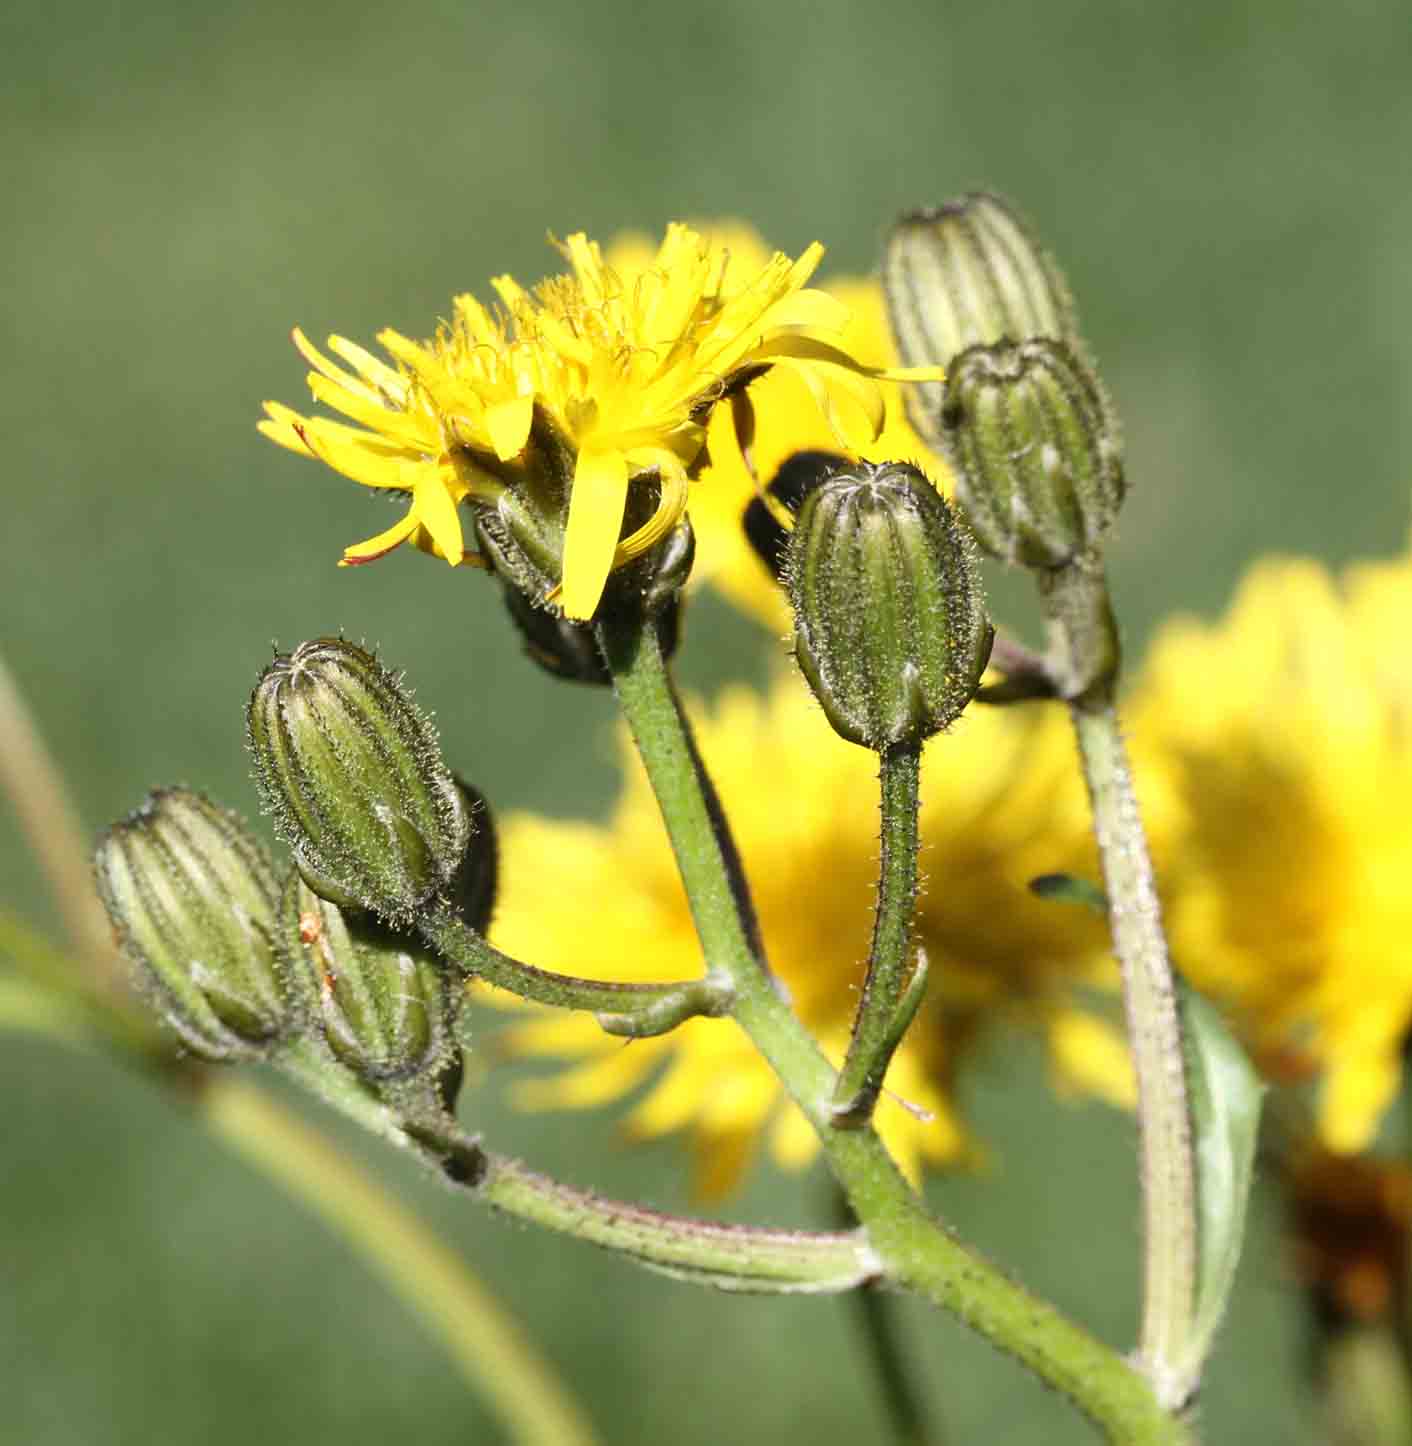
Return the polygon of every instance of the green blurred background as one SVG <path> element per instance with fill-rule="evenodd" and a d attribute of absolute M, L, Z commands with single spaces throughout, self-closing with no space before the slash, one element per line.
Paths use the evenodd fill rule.
<path fill-rule="evenodd" d="M 354 572 L 333 567 L 340 548 L 393 520 L 355 487 L 256 438 L 260 400 L 305 401 L 290 325 L 366 339 L 382 324 L 424 335 L 455 293 L 505 269 L 528 281 L 554 268 L 544 235 L 659 227 L 670 217 L 744 216 L 789 251 L 823 238 L 833 271 L 866 270 L 894 213 L 981 184 L 1018 199 L 1064 261 L 1126 424 L 1133 489 L 1112 571 L 1133 650 L 1163 613 L 1220 607 L 1249 558 L 1274 549 L 1344 559 L 1403 546 L 1412 469 L 1409 131 L 1412 29 L 1405 4 L 1160 6 L 719 1 L 708 7 L 570 3 L 226 6 L 13 0 L 0 15 L 0 307 L 10 359 L 0 407 L 6 449 L 0 640 L 96 830 L 161 782 L 188 782 L 254 812 L 241 741 L 243 697 L 271 647 L 337 628 L 378 643 L 436 711 L 452 756 L 502 807 L 594 814 L 616 787 L 607 702 L 529 671 L 483 580 L 409 553 Z M 500 1429 L 452 1375 L 437 1347 L 334 1238 L 195 1129 L 166 1099 L 104 1061 L 9 1036 L 0 1049 L 0 1439 L 38 1446 L 204 1441 L 497 1441 Z M 477 1213 L 406 1166 L 352 1140 L 515 1307 L 614 1443 L 876 1439 L 876 1387 L 851 1348 L 847 1304 L 712 1297 Z M 979 1062 L 966 1097 L 994 1152 L 986 1176 L 934 1183 L 934 1198 L 964 1233 L 1117 1342 L 1132 1339 L 1137 1238 L 1130 1121 L 1053 1102 L 1025 1045 L 1004 1043 Z M 1297 1295 L 1264 1193 L 1238 1299 L 1202 1405 L 1210 1441 L 1314 1441 Z M 1062 1406 L 950 1323 L 907 1307 L 911 1354 L 958 1442 L 1059 1443 L 1091 1439 Z M 624 1148 L 611 1113 L 573 1120 L 508 1115 L 497 1078 L 469 1090 L 462 1110 L 500 1146 L 575 1181 L 682 1209 L 690 1205 L 678 1147 Z M 700 689 L 766 667 L 769 643 L 708 599 L 693 614 L 683 672 Z M 758 1167 L 730 1215 L 779 1222 L 827 1217 L 824 1182 Z M 54 923 L 39 877 L 7 822 L 0 843 L 0 898 L 46 928 Z"/>

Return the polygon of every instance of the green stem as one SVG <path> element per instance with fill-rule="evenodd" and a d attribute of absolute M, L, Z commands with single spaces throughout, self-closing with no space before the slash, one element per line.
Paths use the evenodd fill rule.
<path fill-rule="evenodd" d="M 650 635 L 602 622 L 597 631 L 622 706 L 657 797 L 680 868 L 708 965 L 728 973 L 737 991 L 732 1014 L 774 1068 L 783 1085 L 816 1129 L 831 1167 L 889 1278 L 949 1311 L 1030 1368 L 1087 1414 L 1112 1442 L 1141 1446 L 1172 1446 L 1189 1441 L 1185 1427 L 1160 1407 L 1147 1380 L 1111 1350 L 958 1243 L 928 1213 L 870 1127 L 845 1132 L 832 1127 L 833 1071 L 816 1044 L 774 989 L 752 950 L 733 899 L 719 845 L 692 762 L 685 721 L 678 710 L 660 651 Z"/>
<path fill-rule="evenodd" d="M 911 947 L 917 888 L 920 742 L 898 744 L 880 754 L 881 813 L 881 856 L 877 906 L 868 967 L 848 1052 L 834 1094 L 833 1119 L 838 1127 L 855 1128 L 870 1120 L 890 1062 L 906 1030 L 897 1028 L 899 1014 L 905 1011 L 908 1024 L 921 1002 L 921 990 L 908 990 L 909 974 L 915 976 Z"/>
<path fill-rule="evenodd" d="M 1144 1222 L 1144 1299 L 1138 1358 L 1152 1379 L 1159 1397 L 1172 1409 L 1182 1406 L 1197 1384 L 1183 1366 L 1193 1331 L 1197 1272 L 1197 1206 L 1193 1144 L 1177 1001 L 1154 878 L 1116 710 L 1110 701 L 1072 703 L 1071 711 L 1093 810 L 1094 827 L 1100 853 L 1114 949 L 1122 971 L 1129 1038 L 1136 1068 Z"/>
<path fill-rule="evenodd" d="M 639 1038 L 667 1032 L 688 1018 L 700 1015 L 714 1017 L 728 1013 L 732 997 L 730 986 L 719 974 L 693 980 L 653 984 L 597 981 L 546 971 L 505 955 L 449 911 L 432 915 L 420 924 L 421 934 L 447 959 L 474 976 L 525 999 L 552 1006 L 596 1013 L 600 1024 L 608 1033 Z"/>
<path fill-rule="evenodd" d="M 277 1057 L 276 1064 L 340 1112 L 399 1148 L 415 1150 L 450 1182 L 486 1204 L 525 1221 L 614 1250 L 660 1272 L 729 1290 L 775 1293 L 823 1293 L 849 1290 L 878 1274 L 878 1263 L 861 1231 L 822 1234 L 725 1225 L 666 1214 L 562 1184 L 511 1159 L 486 1150 L 443 1112 L 430 1109 L 408 1112 L 405 1107 L 383 1101 L 317 1044 L 296 1040 Z"/>
<path fill-rule="evenodd" d="M 1050 669 L 1069 703 L 1103 872 L 1111 937 L 1122 975 L 1128 1034 L 1136 1072 L 1144 1229 L 1144 1294 L 1137 1362 L 1152 1380 L 1158 1399 L 1173 1410 L 1183 1407 L 1199 1385 L 1200 1364 L 1192 1365 L 1195 1333 L 1198 1244 L 1196 1169 L 1180 1017 L 1152 866 L 1114 700 L 1120 655 L 1116 624 L 1100 558 L 1087 557 L 1040 579 L 1051 637 Z"/>

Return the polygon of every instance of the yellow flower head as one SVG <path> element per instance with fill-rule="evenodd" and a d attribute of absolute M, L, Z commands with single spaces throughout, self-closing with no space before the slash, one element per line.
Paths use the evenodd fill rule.
<path fill-rule="evenodd" d="M 499 305 L 489 308 L 470 295 L 455 298 L 453 319 L 429 342 L 417 343 L 389 329 L 378 336 L 394 367 L 339 336 L 327 343 L 346 371 L 295 332 L 295 343 L 314 369 L 308 382 L 315 397 L 357 425 L 301 415 L 271 402 L 260 430 L 284 447 L 319 458 L 361 484 L 410 493 L 410 511 L 396 526 L 345 551 L 344 563 L 368 562 L 407 540 L 455 565 L 467 559 L 458 507 L 469 496 L 492 504 L 504 489 L 496 467 L 523 457 L 536 422 L 553 429 L 575 456 L 564 544 L 560 602 L 568 618 L 590 618 L 612 568 L 643 552 L 670 531 L 686 511 L 686 482 L 702 456 L 712 409 L 769 368 L 800 377 L 841 436 L 830 392 L 838 389 L 860 408 L 874 437 L 886 419 L 877 370 L 863 365 L 838 344 L 847 310 L 827 294 L 806 286 L 824 251 L 816 242 L 795 261 L 778 252 L 748 272 L 688 225 L 671 224 L 657 251 L 630 266 L 613 265 L 584 234 L 571 235 L 561 248 L 571 271 L 527 291 L 505 275 L 492 281 Z M 655 512 L 641 528 L 620 539 L 630 487 L 650 480 L 658 490 Z M 933 378 L 936 368 L 888 375 Z"/>
<path fill-rule="evenodd" d="M 932 966 L 928 1001 L 892 1065 L 876 1122 L 906 1169 L 964 1158 L 971 1148 L 950 1087 L 959 1056 L 1001 1018 L 1039 1028 L 1062 1082 L 1127 1104 L 1132 1089 L 1124 1047 L 1102 1020 L 1073 1006 L 1069 990 L 1076 981 L 1108 982 L 1103 920 L 1030 895 L 1028 879 L 1058 868 L 1093 873 L 1082 790 L 1072 760 L 1072 740 L 1059 710 L 974 710 L 928 748 L 923 771 L 921 942 Z M 803 1019 L 837 1063 L 845 1051 L 869 946 L 877 874 L 876 759 L 837 738 L 799 679 L 790 674 L 765 699 L 746 689 L 730 690 L 700 723 L 699 740 L 735 832 L 754 891 L 769 959 Z M 651 792 L 630 755 L 626 789 L 607 827 L 512 815 L 503 829 L 503 889 L 492 937 L 499 946 L 533 963 L 595 978 L 652 979 L 690 976 L 703 968 L 691 918 Z M 701 1187 L 710 1193 L 730 1186 L 762 1136 L 782 1165 L 802 1166 L 816 1150 L 812 1131 L 743 1034 L 728 1020 L 694 1020 L 665 1036 L 623 1044 L 583 1014 L 543 1013 L 510 1032 L 517 1052 L 573 1058 L 575 1065 L 521 1086 L 521 1102 L 538 1107 L 585 1107 L 613 1100 L 650 1081 L 629 1120 L 640 1136 L 689 1129 L 698 1148 Z"/>
<path fill-rule="evenodd" d="M 1272 560 L 1261 563 L 1244 582 L 1226 619 L 1212 626 L 1188 620 L 1170 623 L 1153 646 L 1133 716 L 1139 745 L 1168 776 L 1186 826 L 1168 872 L 1174 954 L 1196 985 L 1227 1004 L 1266 1066 L 1285 1074 L 1299 1058 L 1322 1073 L 1318 1129 L 1326 1146 L 1343 1153 L 1367 1147 L 1401 1077 L 1401 1050 L 1412 1022 L 1412 662 L 1407 636 L 1412 613 L 1412 560 L 1354 567 L 1339 583 L 1313 561 Z"/>

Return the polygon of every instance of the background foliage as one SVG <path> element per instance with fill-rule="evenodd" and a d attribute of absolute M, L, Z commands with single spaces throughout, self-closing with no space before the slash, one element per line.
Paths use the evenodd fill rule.
<path fill-rule="evenodd" d="M 482 580 L 407 554 L 352 573 L 332 566 L 341 546 L 384 525 L 357 488 L 260 442 L 252 427 L 261 399 L 303 397 L 289 326 L 365 338 L 384 323 L 422 335 L 456 292 L 505 269 L 528 281 L 555 267 L 544 234 L 658 227 L 674 216 L 744 215 L 787 250 L 825 239 L 834 272 L 868 269 L 891 215 L 975 184 L 1003 190 L 1029 211 L 1068 269 L 1088 332 L 1126 420 L 1133 491 L 1114 558 L 1115 590 L 1135 650 L 1155 619 L 1178 607 L 1218 608 L 1252 554 L 1296 549 L 1338 560 L 1402 547 L 1412 466 L 1412 289 L 1406 257 L 1412 202 L 1404 177 L 1412 36 L 1402 4 L 1183 6 L 748 3 L 693 8 L 561 3 L 180 7 L 167 0 L 17 0 L 0 13 L 0 315 L 10 360 L 0 411 L 7 451 L 0 640 L 96 827 L 136 804 L 150 784 L 183 780 L 254 812 L 240 740 L 244 696 L 269 647 L 337 628 L 378 643 L 437 713 L 451 757 L 503 807 L 594 812 L 615 788 L 606 699 L 560 689 L 525 666 Z M 190 1440 L 492 1440 L 495 1430 L 419 1330 L 333 1241 L 140 1083 L 106 1064 L 7 1037 L 0 1062 L 7 1119 L 0 1196 L 0 1387 L 6 1438 L 42 1446 Z M 846 1360 L 847 1303 L 713 1298 L 473 1213 L 397 1162 L 378 1160 L 520 1311 L 615 1442 L 722 1440 L 732 1397 L 740 1440 L 837 1440 L 876 1421 L 872 1380 Z M 934 1181 L 934 1197 L 966 1234 L 1115 1340 L 1131 1337 L 1137 1249 L 1130 1123 L 1048 1099 L 1035 1060 L 1009 1048 L 986 1059 L 967 1092 L 995 1153 L 983 1178 Z M 1308 1439 L 1296 1296 L 1266 1202 L 1257 1199 L 1256 1236 L 1203 1408 L 1212 1439 Z M 915 1310 L 913 1350 L 959 1441 L 1079 1442 L 1088 1436 L 1014 1369 L 946 1323 Z M 686 1207 L 675 1147 L 624 1150 L 611 1120 L 509 1118 L 495 1074 L 462 1107 L 497 1143 L 577 1181 Z M 770 644 L 709 600 L 694 611 L 684 671 L 698 688 L 765 668 Z M 827 1215 L 823 1180 L 784 1178 L 762 1165 L 733 1214 L 782 1221 Z M 36 874 L 9 829 L 0 838 L 0 896 L 40 923 L 50 920 Z"/>

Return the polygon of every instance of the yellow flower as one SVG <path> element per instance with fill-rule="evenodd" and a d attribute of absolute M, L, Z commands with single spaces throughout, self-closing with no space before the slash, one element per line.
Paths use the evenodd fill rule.
<path fill-rule="evenodd" d="M 1400 1081 L 1402 1047 L 1412 1021 L 1412 821 L 1412 560 L 1357 566 L 1338 583 L 1313 561 L 1270 560 L 1252 570 L 1223 622 L 1211 626 L 1188 620 L 1169 623 L 1154 645 L 1133 716 L 1140 749 L 1168 770 L 1176 807 L 1186 814 L 1184 841 L 1168 872 L 1175 958 L 1194 983 L 1227 1004 L 1266 1066 L 1283 1069 L 1300 1056 L 1322 1072 L 1318 1128 L 1325 1145 L 1343 1153 L 1367 1147 Z"/>
<path fill-rule="evenodd" d="M 571 235 L 561 249 L 572 271 L 526 291 L 506 275 L 492 281 L 500 305 L 490 309 L 468 294 L 455 299 L 453 321 L 424 344 L 387 329 L 378 339 L 397 365 L 392 368 L 344 338 L 330 337 L 329 349 L 350 371 L 324 356 L 296 330 L 294 341 L 313 368 L 308 382 L 315 397 L 357 425 L 301 416 L 274 402 L 260 430 L 280 444 L 323 461 L 364 485 L 410 493 L 410 510 L 396 526 L 345 551 L 344 563 L 368 562 L 407 540 L 455 565 L 467 560 L 458 507 L 468 497 L 492 504 L 505 488 L 496 466 L 522 459 L 537 421 L 566 442 L 575 457 L 563 551 L 562 608 L 570 619 L 593 615 L 610 570 L 646 550 L 673 528 L 686 510 L 687 480 L 700 459 L 712 410 L 768 369 L 789 372 L 801 380 L 839 433 L 829 389 L 838 389 L 860 409 L 874 437 L 882 429 L 885 408 L 877 376 L 836 343 L 848 317 L 841 303 L 807 284 L 824 251 L 816 242 L 795 262 L 778 251 L 748 272 L 722 247 L 681 223 L 670 225 L 656 253 L 630 266 L 612 265 L 584 234 Z M 620 541 L 630 486 L 650 482 L 658 491 L 654 513 L 642 527 Z M 935 376 L 935 368 L 895 376 Z"/>
<path fill-rule="evenodd" d="M 1030 877 L 1059 868 L 1094 873 L 1071 738 L 1060 709 L 975 709 L 927 749 L 923 780 L 923 892 L 918 929 L 932 968 L 928 1002 L 893 1063 L 877 1124 L 905 1169 L 965 1158 L 972 1148 L 950 1087 L 959 1058 L 994 1022 L 1005 1019 L 1039 1029 L 1063 1083 L 1127 1104 L 1132 1089 L 1125 1049 L 1105 1022 L 1070 1002 L 1073 983 L 1110 981 L 1103 922 L 1084 911 L 1038 900 L 1026 889 Z M 700 742 L 741 848 L 771 962 L 802 1018 L 837 1063 L 845 1051 L 869 944 L 876 879 L 876 759 L 836 738 L 797 676 L 788 675 L 764 699 L 746 689 L 730 690 L 700 722 Z M 521 815 L 505 821 L 503 890 L 492 936 L 499 946 L 532 963 L 598 978 L 645 979 L 691 976 L 702 969 L 699 946 L 657 811 L 641 770 L 629 756 L 624 794 L 606 828 Z M 545 1013 L 511 1030 L 516 1052 L 575 1058 L 573 1066 L 521 1086 L 520 1101 L 534 1107 L 585 1107 L 616 1099 L 650 1081 L 628 1120 L 638 1136 L 688 1129 L 694 1138 L 704 1191 L 728 1189 L 762 1136 L 780 1164 L 799 1167 L 815 1153 L 814 1135 L 742 1033 L 729 1020 L 695 1020 L 666 1036 L 623 1044 L 583 1014 Z"/>

